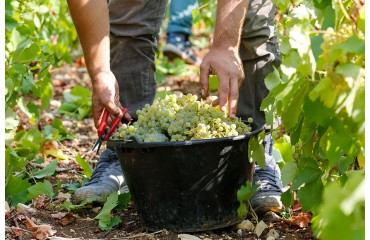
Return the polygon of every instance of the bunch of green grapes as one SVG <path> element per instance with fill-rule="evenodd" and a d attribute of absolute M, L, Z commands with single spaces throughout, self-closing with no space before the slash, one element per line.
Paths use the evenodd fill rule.
<path fill-rule="evenodd" d="M 134 135 L 142 142 L 154 142 L 177 141 L 196 140 L 236 136 L 249 133 L 252 127 L 245 124 L 238 118 L 231 119 L 227 117 L 227 113 L 221 111 L 220 106 L 213 106 L 203 101 L 198 101 L 197 96 L 190 94 L 180 96 L 173 94 L 167 96 L 162 100 L 155 100 L 152 105 L 147 104 L 143 109 L 137 111 L 138 119 L 134 123 L 123 124 L 113 136 L 114 139 L 123 139 L 127 140 Z M 247 120 L 251 123 L 252 119 Z"/>
<path fill-rule="evenodd" d="M 348 24 L 341 24 L 336 31 L 332 28 L 328 28 L 323 35 L 323 43 L 321 44 L 321 48 L 323 52 L 322 56 L 321 56 L 327 65 L 325 66 L 326 70 L 330 70 L 334 66 L 332 65 L 337 65 L 339 63 L 344 63 L 348 60 L 348 56 L 344 54 L 338 54 L 338 50 L 334 47 L 344 42 L 354 34 L 354 27 Z"/>

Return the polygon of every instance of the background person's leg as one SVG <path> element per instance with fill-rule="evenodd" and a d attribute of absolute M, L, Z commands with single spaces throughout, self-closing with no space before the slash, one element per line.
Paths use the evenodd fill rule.
<path fill-rule="evenodd" d="M 239 101 L 237 111 L 237 115 L 243 119 L 252 117 L 255 123 L 262 127 L 265 125 L 265 119 L 264 112 L 260 110 L 260 105 L 269 92 L 265 85 L 264 80 L 267 75 L 273 71 L 273 66 L 279 66 L 281 60 L 277 41 L 275 36 L 274 19 L 275 8 L 270 0 L 256 0 L 250 2 L 250 6 L 247 15 L 243 30 L 240 49 L 240 53 L 244 69 L 245 79 L 240 89 L 239 96 Z M 253 183 L 261 185 L 251 199 L 251 203 L 254 210 L 258 213 L 264 213 L 268 211 L 282 211 L 282 206 L 280 196 L 282 192 L 282 185 L 280 179 L 280 170 L 272 155 L 273 140 L 271 134 L 267 134 L 264 140 L 266 168 L 263 169 L 255 163 L 255 171 L 253 177 Z"/>
<path fill-rule="evenodd" d="M 186 62 L 190 64 L 200 64 L 201 60 L 195 55 L 191 48 L 191 43 L 189 38 L 192 34 L 192 28 L 193 22 L 192 15 L 192 11 L 198 7 L 197 0 L 171 0 L 170 3 L 169 20 L 167 28 L 167 37 L 166 44 L 163 50 L 164 55 L 165 55 L 171 59 L 178 57 L 183 59 Z"/>

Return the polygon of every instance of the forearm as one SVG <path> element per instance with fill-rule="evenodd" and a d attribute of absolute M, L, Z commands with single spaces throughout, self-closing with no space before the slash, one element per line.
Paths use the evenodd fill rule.
<path fill-rule="evenodd" d="M 242 28 L 249 3 L 249 0 L 218 0 L 216 21 L 214 33 L 214 37 L 212 47 L 226 49 L 231 50 L 237 52 L 240 44 L 240 39 Z"/>
<path fill-rule="evenodd" d="M 81 44 L 83 50 L 88 71 L 93 82 L 97 74 L 104 72 L 110 72 L 110 53 L 109 30 L 109 14 L 106 0 L 68 0 L 69 9 L 77 31 Z"/>

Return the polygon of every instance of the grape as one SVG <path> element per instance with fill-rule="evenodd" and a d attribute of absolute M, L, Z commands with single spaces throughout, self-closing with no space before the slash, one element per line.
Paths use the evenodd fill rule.
<path fill-rule="evenodd" d="M 236 136 L 249 133 L 252 128 L 242 122 L 240 118 L 236 118 L 232 119 L 228 118 L 226 112 L 222 112 L 219 106 L 213 106 L 201 100 L 197 101 L 197 96 L 192 94 L 180 95 L 171 94 L 161 100 L 155 99 L 152 105 L 147 104 L 141 109 L 136 111 L 138 118 L 136 122 L 121 125 L 117 132 L 113 135 L 113 139 L 122 139 L 127 140 L 133 136 L 143 142 L 155 142 L 176 141 L 197 140 Z M 253 121 L 248 119 L 250 123 Z"/>

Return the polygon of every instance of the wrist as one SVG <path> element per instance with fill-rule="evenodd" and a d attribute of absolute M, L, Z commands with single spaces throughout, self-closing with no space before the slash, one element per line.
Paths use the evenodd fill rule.
<path fill-rule="evenodd" d="M 95 71 L 94 73 L 90 74 L 91 80 L 93 85 L 97 82 L 101 80 L 102 79 L 106 79 L 108 77 L 114 77 L 114 75 L 111 71 L 110 69 L 103 69 L 101 70 Z"/>

